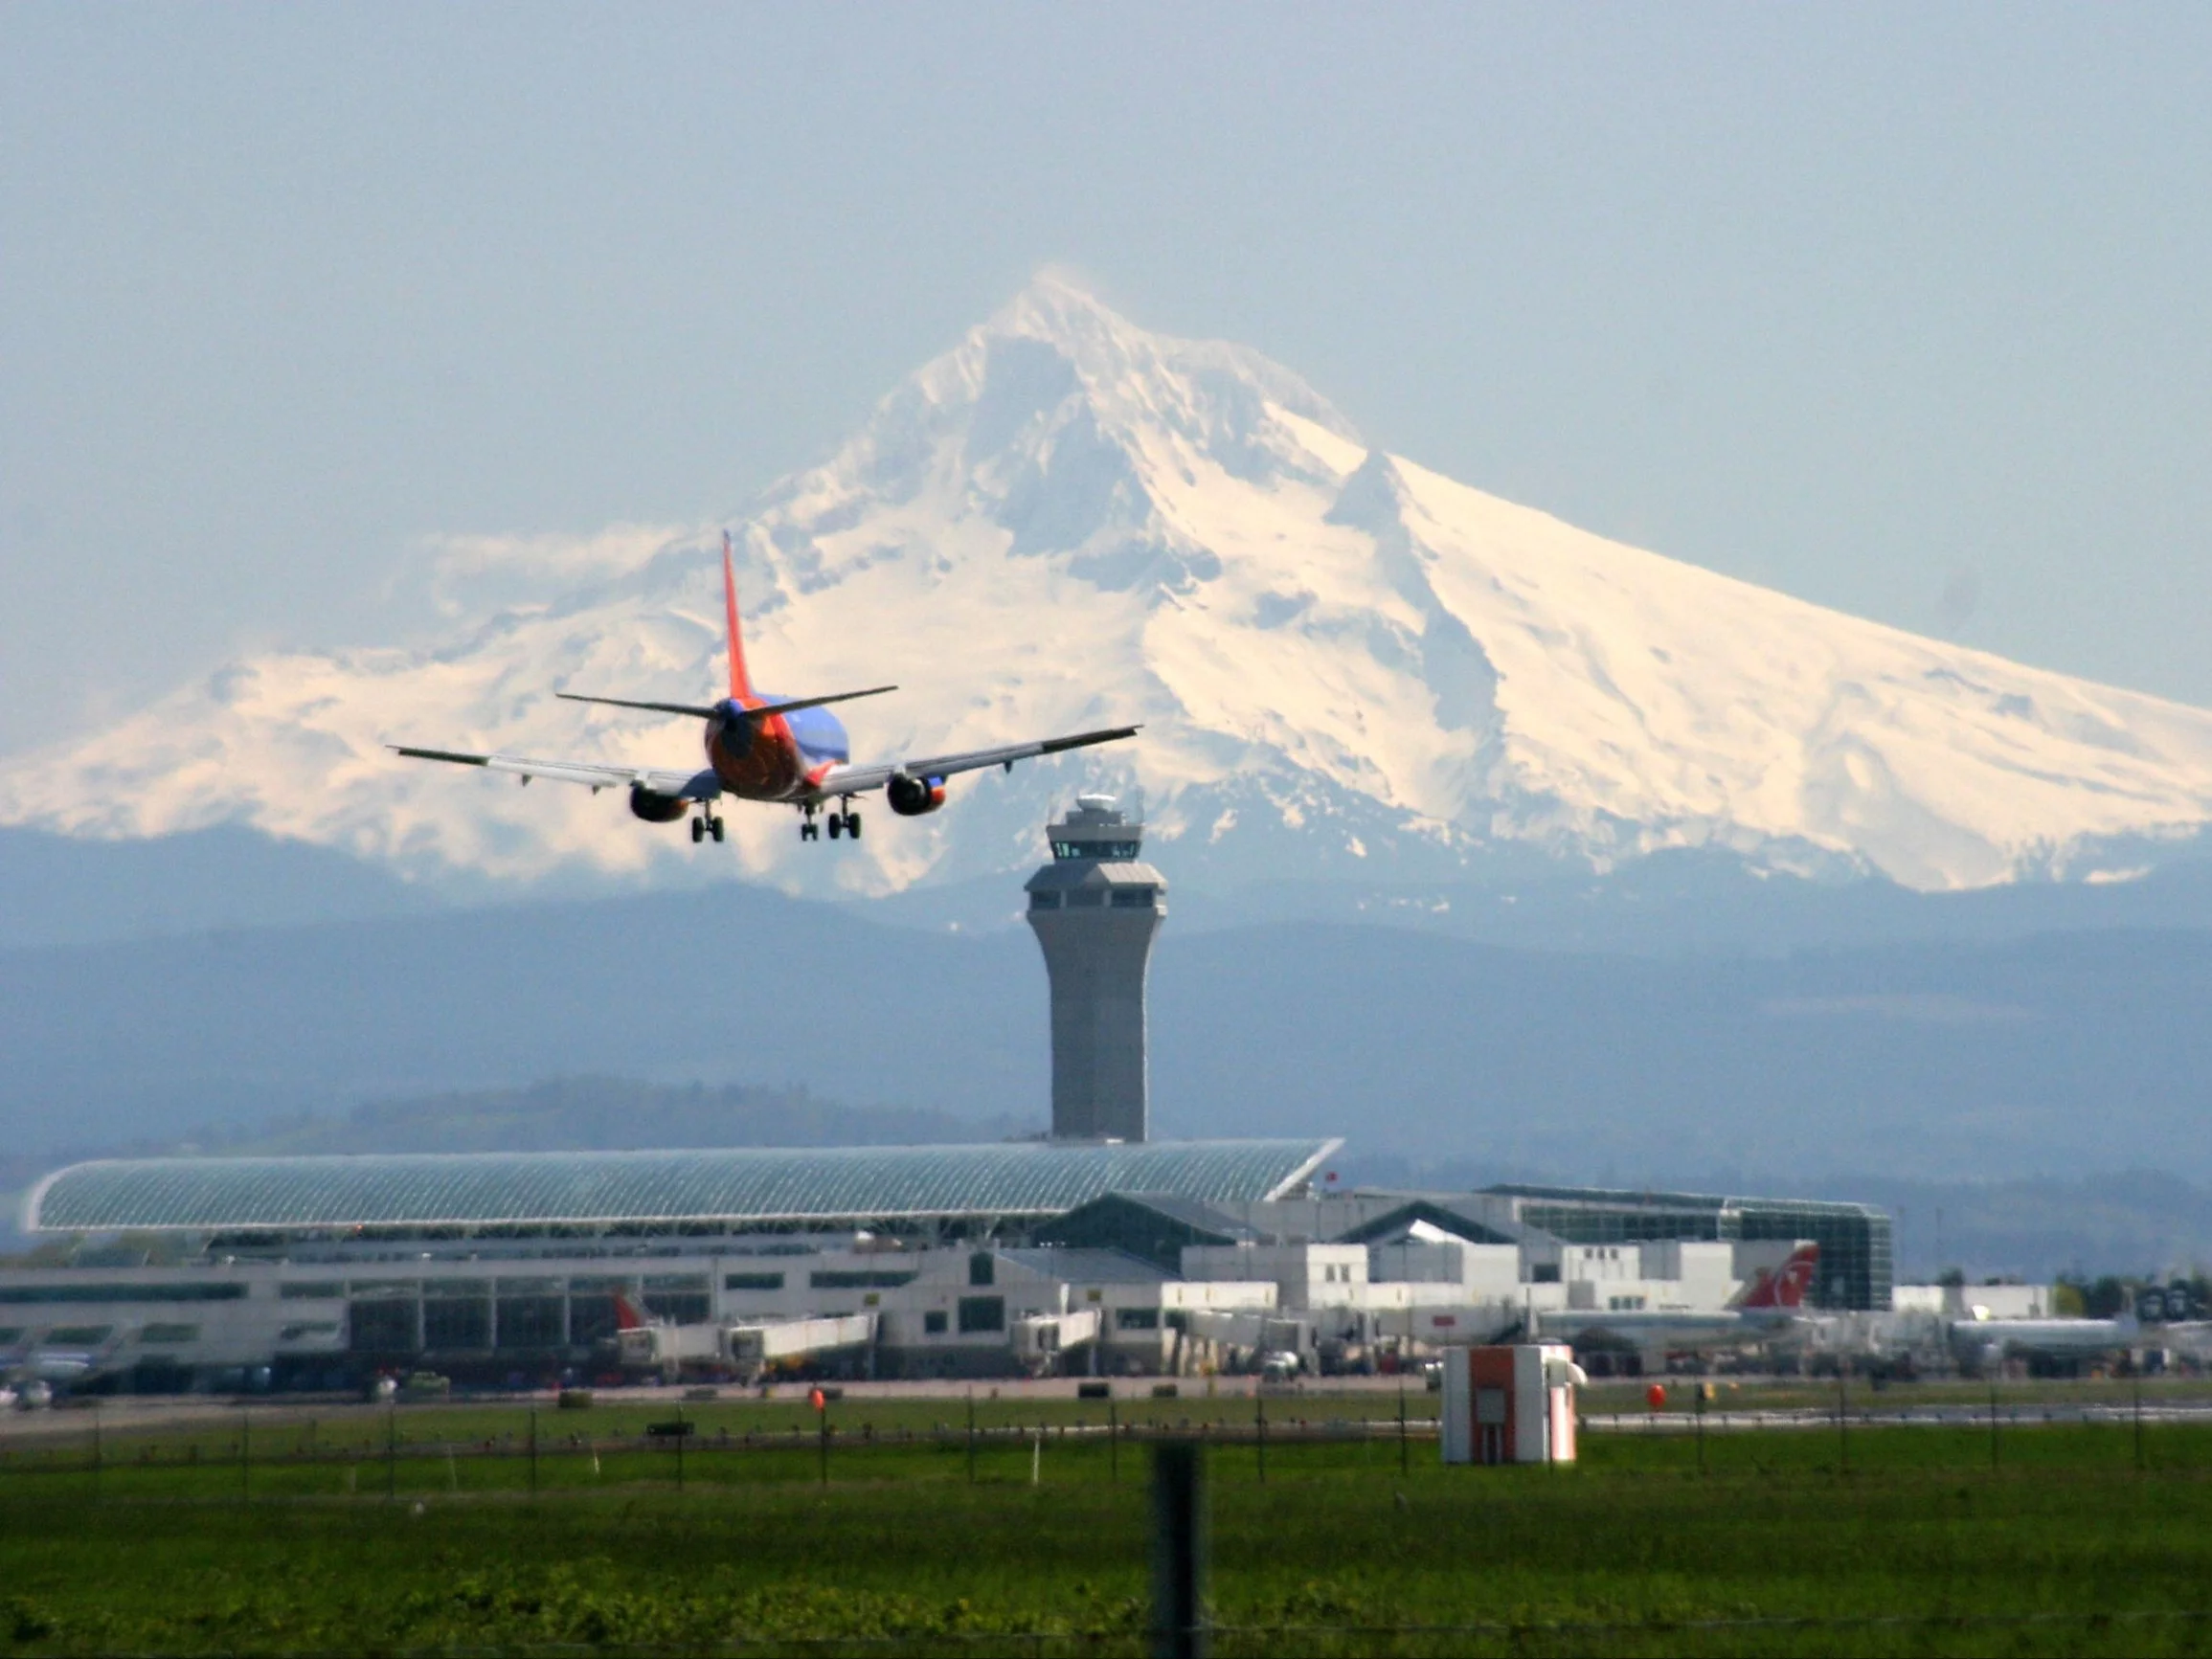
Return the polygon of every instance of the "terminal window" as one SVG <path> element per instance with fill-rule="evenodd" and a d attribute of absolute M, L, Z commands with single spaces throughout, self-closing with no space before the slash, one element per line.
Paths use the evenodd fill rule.
<path fill-rule="evenodd" d="M 725 1276 L 725 1289 L 750 1291 L 780 1291 L 784 1287 L 785 1275 L 779 1272 L 741 1272 L 730 1273 Z"/>
<path fill-rule="evenodd" d="M 1005 1330 L 1004 1302 L 1001 1296 L 974 1296 L 960 1298 L 958 1305 L 959 1327 L 960 1334 L 997 1333 Z"/>
<path fill-rule="evenodd" d="M 1158 1309 L 1150 1308 L 1120 1308 L 1116 1311 L 1116 1329 L 1125 1331 L 1158 1330 L 1160 1321 Z"/>
<path fill-rule="evenodd" d="M 902 1287 L 913 1282 L 918 1273 L 912 1270 L 863 1269 L 826 1269 L 812 1272 L 809 1277 L 810 1289 L 882 1289 Z"/>
<path fill-rule="evenodd" d="M 946 1333 L 948 1328 L 948 1314 L 942 1311 L 932 1311 L 924 1312 L 924 1331 L 926 1334 L 941 1334 Z"/>
<path fill-rule="evenodd" d="M 556 1294 L 502 1296 L 497 1302 L 496 1343 L 500 1349 L 537 1349 L 562 1346 L 566 1325 L 564 1298 Z"/>
<path fill-rule="evenodd" d="M 491 1342 L 491 1313 L 489 1302 L 470 1297 L 444 1297 L 426 1300 L 423 1305 L 424 1348 L 442 1351 L 489 1349 Z"/>
<path fill-rule="evenodd" d="M 648 1291 L 642 1297 L 647 1316 L 665 1319 L 676 1325 L 705 1324 L 711 1318 L 711 1298 L 704 1290 L 695 1293 Z"/>

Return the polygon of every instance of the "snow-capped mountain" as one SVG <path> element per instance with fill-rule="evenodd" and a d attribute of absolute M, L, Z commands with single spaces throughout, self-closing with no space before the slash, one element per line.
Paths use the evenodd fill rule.
<path fill-rule="evenodd" d="M 799 696 L 896 681 L 904 689 L 848 710 L 856 761 L 1141 721 L 1137 742 L 958 782 L 945 813 L 911 822 L 877 810 L 863 844 L 800 843 L 789 813 L 732 805 L 733 849 L 630 819 L 621 794 L 512 784 L 391 756 L 387 741 L 692 766 L 701 761 L 696 725 L 554 701 L 555 689 L 694 702 L 722 683 L 716 527 L 616 531 L 581 545 L 479 538 L 454 547 L 447 593 L 499 594 L 436 648 L 257 656 L 179 691 L 94 737 L 22 758 L 0 775 L 0 820 L 111 837 L 237 821 L 425 871 L 441 867 L 527 880 L 567 867 L 643 876 L 719 863 L 801 890 L 872 892 L 1033 863 L 1043 818 L 1080 785 L 1142 786 L 1162 863 L 1225 876 L 1440 878 L 1503 846 L 1612 863 L 1663 847 L 1716 846 L 1777 869 L 1876 871 L 1921 889 L 2122 873 L 2212 820 L 2212 713 L 2076 680 L 1855 618 L 1593 535 L 1377 450 L 1298 377 L 1243 347 L 1149 334 L 1062 280 L 1046 277 L 893 392 L 832 459 L 776 486 L 735 525 L 751 662 L 762 685 Z"/>

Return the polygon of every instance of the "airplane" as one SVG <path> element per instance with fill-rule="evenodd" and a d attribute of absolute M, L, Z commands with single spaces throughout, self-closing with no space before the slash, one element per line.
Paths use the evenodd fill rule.
<path fill-rule="evenodd" d="M 2113 1318 L 2053 1317 L 2030 1319 L 1998 1319 L 1987 1317 L 1986 1310 L 1977 1310 L 1969 1317 L 1949 1321 L 1945 1327 L 1948 1342 L 1962 1368 L 1975 1373 L 1996 1369 L 2007 1358 L 2022 1358 L 2033 1364 L 2070 1365 L 2146 1345 L 2148 1339 L 2141 1324 L 2132 1311 Z"/>
<path fill-rule="evenodd" d="M 1804 1300 L 1813 1281 L 1819 1254 L 1817 1243 L 1800 1244 L 1776 1270 L 1761 1269 L 1726 1308 L 1707 1312 L 1684 1310 L 1545 1310 L 1536 1315 L 1538 1336 L 1596 1349 L 1630 1349 L 1652 1356 L 1749 1346 L 1784 1335 L 1804 1322 Z"/>
<path fill-rule="evenodd" d="M 731 538 L 724 532 L 723 558 L 730 693 L 711 706 L 699 706 L 559 692 L 567 700 L 700 718 L 709 767 L 693 773 L 588 761 L 540 760 L 502 753 L 482 754 L 390 744 L 403 757 L 471 766 L 516 776 L 523 785 L 540 776 L 600 789 L 627 786 L 631 813 L 643 821 L 668 824 L 690 814 L 692 842 L 725 840 L 725 822 L 711 808 L 722 797 L 794 806 L 801 813 L 801 840 L 820 840 L 820 810 L 835 801 L 826 820 L 830 839 L 859 840 L 863 826 L 854 799 L 881 788 L 893 814 L 919 817 L 944 805 L 946 780 L 957 773 L 1000 766 L 1010 772 L 1016 761 L 1129 738 L 1141 728 L 1132 725 L 973 751 L 878 764 L 852 766 L 846 729 L 826 706 L 893 691 L 895 684 L 791 700 L 754 691 L 744 656 Z"/>

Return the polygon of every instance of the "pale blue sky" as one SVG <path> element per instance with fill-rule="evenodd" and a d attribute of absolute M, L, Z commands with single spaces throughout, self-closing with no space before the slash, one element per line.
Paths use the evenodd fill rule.
<path fill-rule="evenodd" d="M 169 7 L 14 4 L 0 25 L 0 751 L 75 728 L 255 644 L 375 641 L 374 599 L 415 537 L 719 516 L 850 429 L 876 396 L 1051 261 L 1074 267 L 1141 324 L 1249 342 L 1307 375 L 1378 443 L 1577 523 L 1851 611 L 2183 699 L 2212 705 L 2212 12 L 2201 7 L 1211 8 Z"/>

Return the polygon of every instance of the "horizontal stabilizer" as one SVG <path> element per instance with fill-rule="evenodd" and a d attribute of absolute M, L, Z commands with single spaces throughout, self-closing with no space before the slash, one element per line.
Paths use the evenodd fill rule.
<path fill-rule="evenodd" d="M 716 707 L 584 695 L 563 692 L 554 694 L 561 699 L 708 719 L 722 712 Z M 756 720 L 812 707 L 881 694 L 897 689 L 897 685 L 886 685 L 867 689 L 764 705 L 750 707 L 745 711 Z"/>

